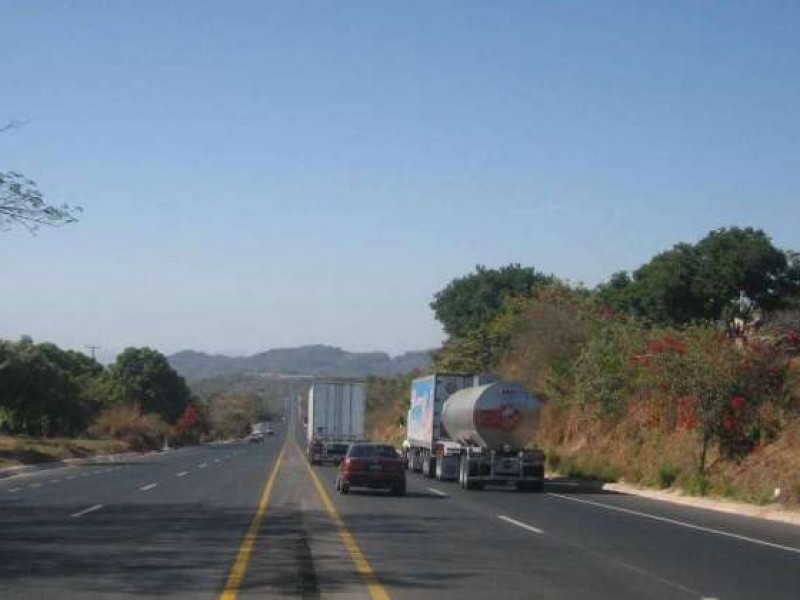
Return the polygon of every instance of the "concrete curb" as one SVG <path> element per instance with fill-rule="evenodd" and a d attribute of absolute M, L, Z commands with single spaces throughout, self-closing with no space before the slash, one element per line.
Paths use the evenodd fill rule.
<path fill-rule="evenodd" d="M 762 506 L 716 498 L 687 496 L 676 490 L 656 490 L 638 487 L 623 483 L 607 483 L 602 486 L 603 490 L 632 495 L 668 502 L 680 505 L 711 510 L 731 514 L 787 523 L 800 526 L 800 511 L 793 511 L 776 504 Z"/>

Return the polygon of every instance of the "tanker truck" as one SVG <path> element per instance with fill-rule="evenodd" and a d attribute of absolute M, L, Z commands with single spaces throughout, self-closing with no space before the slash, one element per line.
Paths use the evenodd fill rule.
<path fill-rule="evenodd" d="M 450 470 L 442 476 L 441 469 L 437 463 L 438 457 L 460 452 L 461 448 L 459 444 L 450 442 L 441 428 L 441 415 L 443 406 L 447 398 L 458 390 L 495 381 L 497 377 L 490 375 L 482 375 L 443 373 L 438 373 L 416 379 L 412 382 L 410 404 L 406 424 L 406 439 L 404 443 L 404 450 L 409 470 L 422 473 L 425 477 L 432 477 L 435 473 L 439 478 L 456 479 L 451 460 L 448 466 Z"/>
<path fill-rule="evenodd" d="M 451 440 L 449 444 L 444 444 L 436 465 L 436 474 L 439 479 L 454 472 L 461 488 L 466 490 L 481 489 L 486 485 L 514 485 L 518 491 L 542 491 L 544 484 L 544 452 L 526 447 L 535 427 L 539 401 L 520 385 L 509 381 L 497 381 L 492 383 L 461 389 L 450 395 L 444 403 L 441 413 L 441 429 Z"/>

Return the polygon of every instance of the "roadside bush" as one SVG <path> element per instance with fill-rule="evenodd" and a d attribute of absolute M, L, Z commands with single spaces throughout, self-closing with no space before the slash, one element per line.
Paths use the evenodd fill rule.
<path fill-rule="evenodd" d="M 675 482 L 680 472 L 679 468 L 671 462 L 661 463 L 658 472 L 658 484 L 661 489 L 670 488 Z"/>
<path fill-rule="evenodd" d="M 711 485 L 711 481 L 705 475 L 698 473 L 694 473 L 687 480 L 686 490 L 690 495 L 699 496 L 707 496 Z"/>
<path fill-rule="evenodd" d="M 160 417 L 154 414 L 142 414 L 135 408 L 128 406 L 116 406 L 102 412 L 90 428 L 90 433 L 97 436 L 110 438 L 125 441 L 133 450 L 140 451 L 159 449 L 163 444 L 164 438 L 169 432 L 170 428 Z"/>

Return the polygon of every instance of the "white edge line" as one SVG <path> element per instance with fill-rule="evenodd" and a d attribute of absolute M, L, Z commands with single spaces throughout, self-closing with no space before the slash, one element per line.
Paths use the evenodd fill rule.
<path fill-rule="evenodd" d="M 437 489 L 433 488 L 427 488 L 428 491 L 440 497 L 448 497 L 448 494 Z"/>
<path fill-rule="evenodd" d="M 16 488 L 15 488 L 8 490 L 9 493 L 13 493 L 17 492 L 22 491 L 22 490 L 24 488 L 18 487 Z"/>
<path fill-rule="evenodd" d="M 179 477 L 183 477 L 187 475 L 188 475 L 188 471 L 183 471 L 176 473 L 176 476 Z"/>
<path fill-rule="evenodd" d="M 586 504 L 610 510 L 634 515 L 695 530 L 727 537 L 750 543 L 782 550 L 798 554 L 800 554 L 800 548 L 791 547 L 759 539 L 693 524 L 669 518 L 619 507 L 607 505 L 597 502 L 567 496 L 560 494 L 550 493 L 549 495 L 572 501 Z"/>
<path fill-rule="evenodd" d="M 545 532 L 540 529 L 513 519 L 504 515 L 497 515 L 498 519 L 499 519 L 537 534 L 542 534 Z"/>
<path fill-rule="evenodd" d="M 158 484 L 156 483 L 150 483 L 140 488 L 140 491 L 147 491 L 156 487 L 157 487 Z"/>
<path fill-rule="evenodd" d="M 70 516 L 74 518 L 80 517 L 86 514 L 102 509 L 105 506 L 102 504 L 97 504 L 92 506 L 81 511 L 75 513 Z"/>

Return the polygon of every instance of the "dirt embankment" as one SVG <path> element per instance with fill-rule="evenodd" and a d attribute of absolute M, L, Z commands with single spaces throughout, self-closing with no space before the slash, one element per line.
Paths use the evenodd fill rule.
<path fill-rule="evenodd" d="M 44 463 L 73 458 L 89 458 L 95 456 L 124 453 L 130 451 L 129 445 L 123 441 L 111 440 L 77 439 L 61 438 L 45 439 L 0 435 L 0 468 Z"/>

